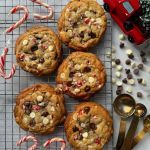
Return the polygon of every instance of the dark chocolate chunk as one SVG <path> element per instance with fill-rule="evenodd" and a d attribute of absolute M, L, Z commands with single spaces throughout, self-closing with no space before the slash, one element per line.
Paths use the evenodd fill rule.
<path fill-rule="evenodd" d="M 31 119 L 29 123 L 30 126 L 32 127 L 36 126 L 34 125 L 36 124 L 35 119 Z"/>
<path fill-rule="evenodd" d="M 117 89 L 118 90 L 122 91 L 123 90 L 123 86 L 118 86 Z"/>
<path fill-rule="evenodd" d="M 91 38 L 96 38 L 96 34 L 92 32 L 91 33 L 90 31 L 89 36 L 91 36 Z"/>
<path fill-rule="evenodd" d="M 141 98 L 143 95 L 141 92 L 137 92 L 137 97 Z"/>
<path fill-rule="evenodd" d="M 38 46 L 36 45 L 35 45 L 31 47 L 31 51 L 33 52 L 37 50 L 38 50 Z"/>
<path fill-rule="evenodd" d="M 81 38 L 84 38 L 84 32 L 83 31 L 79 34 Z"/>
<path fill-rule="evenodd" d="M 25 109 L 25 114 L 30 115 L 31 111 L 31 109 Z"/>
<path fill-rule="evenodd" d="M 124 48 L 125 46 L 126 45 L 122 42 L 120 42 L 120 48 Z"/>
<path fill-rule="evenodd" d="M 122 91 L 117 89 L 116 92 L 117 95 L 119 95 L 123 92 Z"/>
<path fill-rule="evenodd" d="M 127 77 L 128 79 L 132 79 L 133 78 L 132 74 L 128 74 Z"/>
<path fill-rule="evenodd" d="M 142 62 L 145 63 L 147 62 L 147 58 L 146 57 L 142 57 Z"/>
<path fill-rule="evenodd" d="M 43 111 L 45 112 L 42 112 L 41 116 L 47 117 L 49 114 L 47 111 Z"/>
<path fill-rule="evenodd" d="M 142 70 L 144 67 L 144 65 L 143 64 L 139 64 L 138 67 L 138 68 Z"/>
<path fill-rule="evenodd" d="M 77 22 L 75 22 L 72 24 L 73 28 L 77 27 Z"/>
<path fill-rule="evenodd" d="M 75 126 L 72 128 L 73 132 L 75 132 L 79 131 L 79 128 Z"/>
<path fill-rule="evenodd" d="M 137 79 L 138 83 L 141 84 L 143 80 L 144 79 L 141 78 Z"/>
<path fill-rule="evenodd" d="M 68 87 L 71 87 L 72 85 L 72 81 L 69 81 L 66 83 Z"/>
<path fill-rule="evenodd" d="M 125 65 L 130 65 L 131 64 L 131 60 L 129 59 L 127 59 L 125 63 L 127 64 Z"/>
<path fill-rule="evenodd" d="M 68 76 L 72 78 L 74 76 L 74 72 L 70 72 L 69 74 L 70 75 Z"/>
<path fill-rule="evenodd" d="M 125 69 L 126 74 L 129 74 L 130 73 L 130 69 Z"/>
<path fill-rule="evenodd" d="M 45 62 L 44 58 L 41 58 L 39 61 L 39 63 L 44 63 Z"/>
<path fill-rule="evenodd" d="M 140 51 L 140 56 L 142 57 L 146 55 L 147 54 L 143 51 Z"/>
<path fill-rule="evenodd" d="M 134 55 L 132 53 L 128 55 L 129 60 L 130 59 L 134 59 Z"/>
<path fill-rule="evenodd" d="M 84 111 L 87 115 L 89 113 L 90 109 L 90 107 L 84 107 Z"/>
<path fill-rule="evenodd" d="M 24 103 L 25 109 L 32 109 L 32 103 L 30 101 L 27 101 Z"/>
<path fill-rule="evenodd" d="M 135 70 L 133 71 L 135 75 L 138 75 L 139 73 L 139 69 L 135 68 L 137 69 L 133 69 Z"/>
<path fill-rule="evenodd" d="M 84 89 L 85 92 L 91 91 L 89 90 L 91 89 L 90 86 L 86 86 Z"/>
<path fill-rule="evenodd" d="M 116 59 L 115 61 L 116 65 L 119 65 L 121 63 L 120 59 Z"/>
<path fill-rule="evenodd" d="M 83 72 L 87 73 L 91 71 L 91 68 L 89 67 L 84 67 Z"/>
<path fill-rule="evenodd" d="M 96 130 L 96 125 L 94 123 L 90 123 L 90 127 L 92 130 Z"/>
<path fill-rule="evenodd" d="M 121 81 L 126 84 L 128 83 L 126 82 L 128 82 L 126 78 L 125 78 Z"/>

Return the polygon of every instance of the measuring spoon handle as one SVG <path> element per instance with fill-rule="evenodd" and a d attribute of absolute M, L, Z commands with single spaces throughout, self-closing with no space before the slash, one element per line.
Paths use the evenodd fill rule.
<path fill-rule="evenodd" d="M 124 140 L 126 128 L 126 121 L 121 118 L 120 122 L 120 126 L 118 138 L 116 146 L 116 150 L 120 150 L 120 149 L 122 145 Z"/>
<path fill-rule="evenodd" d="M 127 133 L 127 135 L 124 142 L 122 148 L 121 146 L 121 150 L 131 150 L 133 139 L 134 136 L 136 131 L 139 120 L 140 119 L 136 116 L 135 115 L 131 123 L 131 124 Z"/>
<path fill-rule="evenodd" d="M 143 129 L 144 130 L 141 130 L 133 140 L 132 147 L 132 148 L 138 144 L 144 137 L 146 133 L 147 132 Z"/>

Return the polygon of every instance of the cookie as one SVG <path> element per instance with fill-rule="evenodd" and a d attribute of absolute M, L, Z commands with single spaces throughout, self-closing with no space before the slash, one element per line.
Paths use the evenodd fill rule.
<path fill-rule="evenodd" d="M 55 33 L 49 28 L 44 26 L 35 26 L 25 32 L 24 34 L 20 35 L 16 42 L 15 49 L 16 58 L 17 62 L 22 69 L 35 75 L 36 75 L 40 76 L 49 74 L 54 71 L 57 67 L 61 58 L 61 44 L 59 39 Z"/>
<path fill-rule="evenodd" d="M 86 102 L 79 104 L 75 107 L 75 111 L 67 116 L 65 123 L 65 131 L 67 138 L 68 141 L 72 146 L 75 150 L 102 150 L 103 146 L 109 141 L 112 135 L 113 131 L 113 122 L 108 111 L 102 106 L 94 102 Z"/>
<path fill-rule="evenodd" d="M 58 72 L 56 79 L 58 89 L 62 91 L 72 97 L 80 99 L 87 99 L 95 93 L 100 90 L 101 90 L 105 83 L 106 79 L 106 72 L 102 63 L 97 57 L 97 56 L 91 53 L 79 52 L 74 52 L 68 56 L 59 67 Z"/>
<path fill-rule="evenodd" d="M 16 100 L 16 104 L 14 109 L 14 113 L 15 119 L 18 125 L 24 130 L 39 134 L 48 134 L 54 131 L 57 125 L 58 125 L 63 122 L 65 118 L 66 112 L 64 104 L 64 96 L 55 92 L 54 88 L 46 84 L 37 84 L 23 90 L 17 97 Z"/>
<path fill-rule="evenodd" d="M 64 43 L 71 48 L 72 48 L 79 51 L 83 51 L 87 50 L 91 47 L 95 46 L 102 38 L 105 32 L 107 24 L 107 19 L 105 15 L 104 10 L 95 0 L 71 0 L 65 7 L 62 11 L 60 17 L 58 21 L 58 30 L 60 38 L 62 41 Z"/>

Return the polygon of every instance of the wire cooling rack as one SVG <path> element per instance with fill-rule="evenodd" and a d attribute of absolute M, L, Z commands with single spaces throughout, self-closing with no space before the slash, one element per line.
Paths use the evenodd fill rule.
<path fill-rule="evenodd" d="M 45 2 L 53 6 L 55 11 L 54 18 L 50 21 L 38 21 L 33 19 L 33 13 L 36 12 L 46 14 L 47 10 L 43 7 L 33 3 L 29 0 L 1 0 L 0 3 L 0 53 L 6 45 L 9 49 L 9 52 L 7 56 L 6 67 L 6 73 L 10 70 L 12 62 L 16 62 L 14 54 L 14 48 L 15 42 L 18 36 L 22 33 L 26 31 L 26 29 L 38 24 L 39 25 L 45 25 L 52 28 L 53 30 L 57 32 L 57 20 L 63 7 L 67 4 L 69 0 L 45 0 Z M 23 144 L 19 147 L 16 146 L 16 141 L 20 139 L 23 136 L 31 134 L 26 132 L 19 128 L 15 121 L 13 114 L 13 110 L 15 103 L 15 98 L 19 91 L 33 84 L 38 83 L 47 83 L 55 86 L 55 73 L 49 76 L 43 78 L 34 76 L 28 73 L 17 67 L 16 73 L 13 78 L 9 80 L 5 80 L 0 77 L 0 150 L 26 150 L 32 143 L 28 142 Z M 111 51 L 112 45 L 112 31 L 111 20 L 107 14 L 108 21 L 107 26 L 107 30 L 105 36 L 98 46 L 94 47 L 91 51 L 101 58 L 104 64 L 107 72 L 107 82 L 105 86 L 102 91 L 90 99 L 99 103 L 100 103 L 108 109 L 112 115 L 112 84 L 111 79 L 112 75 L 111 60 L 107 58 L 106 53 L 107 51 Z M 26 23 L 25 23 L 19 28 L 18 28 L 11 33 L 7 35 L 3 35 L 4 30 L 14 23 L 22 16 L 23 12 L 19 12 L 16 14 L 8 16 L 7 15 L 10 9 L 17 5 L 23 5 L 27 6 L 30 12 L 30 16 Z M 63 126 L 59 126 L 54 133 L 47 136 L 37 136 L 40 142 L 40 146 L 48 139 L 54 137 L 61 137 L 66 139 L 64 131 Z M 78 101 L 73 99 L 66 96 L 66 105 L 68 112 L 73 111 L 74 105 L 78 103 Z M 60 143 L 53 143 L 48 149 L 55 150 L 60 150 Z M 65 58 L 71 51 L 68 47 L 63 46 L 63 57 Z M 112 150 L 113 146 L 113 139 L 103 148 L 106 150 Z M 71 148 L 67 142 L 67 150 L 71 150 Z M 103 6 L 102 0 L 97 1 Z"/>

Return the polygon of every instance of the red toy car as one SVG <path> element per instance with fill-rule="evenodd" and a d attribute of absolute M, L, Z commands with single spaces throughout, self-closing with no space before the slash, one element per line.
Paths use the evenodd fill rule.
<path fill-rule="evenodd" d="M 142 15 L 142 11 L 141 6 L 139 0 L 103 0 L 104 2 L 104 9 L 108 12 L 109 12 L 112 17 L 115 21 L 120 27 L 127 36 L 129 41 L 138 45 L 141 44 L 150 37 L 149 30 L 148 32 L 142 24 L 142 19 L 140 16 Z"/>

